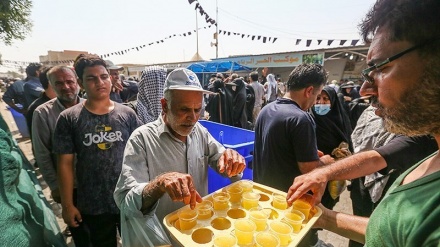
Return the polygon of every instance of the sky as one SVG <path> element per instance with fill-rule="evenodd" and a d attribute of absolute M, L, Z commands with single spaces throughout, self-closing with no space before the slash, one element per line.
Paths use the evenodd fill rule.
<path fill-rule="evenodd" d="M 106 58 L 117 64 L 128 63 L 147 64 L 189 61 L 198 50 L 201 57 L 206 60 L 223 57 L 241 55 L 251 55 L 328 48 L 327 40 L 335 40 L 331 47 L 339 47 L 339 40 L 348 40 L 345 47 L 354 39 L 360 39 L 358 25 L 375 1 L 371 0 L 280 0 L 265 1 L 259 0 L 197 0 L 191 4 L 186 0 L 77 0 L 73 1 L 61 0 L 38 0 L 33 2 L 31 18 L 33 25 L 32 31 L 24 41 L 13 41 L 11 47 L 0 43 L 0 52 L 3 60 L 34 62 L 39 61 L 39 55 L 47 55 L 47 51 L 79 50 L 102 55 L 114 52 L 128 50 L 124 55 L 114 55 Z M 231 36 L 219 34 L 218 54 L 210 42 L 215 42 L 213 35 L 216 30 L 215 26 L 205 22 L 205 15 L 201 16 L 194 8 L 198 2 L 209 17 L 217 21 L 219 30 L 231 31 Z M 250 39 L 252 35 L 266 37 L 277 38 L 275 42 L 265 42 Z M 305 44 L 308 38 L 313 42 L 309 48 Z M 197 15 L 198 36 L 194 33 Z M 244 38 L 232 34 L 233 32 L 245 34 Z M 317 39 L 323 39 L 322 45 L 317 45 Z M 303 40 L 296 46 L 296 39 Z M 191 31 L 191 35 L 181 35 Z M 1 66 L 0 70 L 10 69 Z M 216 4 L 218 8 L 218 16 L 216 12 Z"/>

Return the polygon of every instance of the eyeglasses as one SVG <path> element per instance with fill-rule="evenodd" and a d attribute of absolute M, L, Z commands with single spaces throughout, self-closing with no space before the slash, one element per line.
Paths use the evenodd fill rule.
<path fill-rule="evenodd" d="M 380 63 L 372 65 L 372 66 L 366 69 L 362 70 L 361 74 L 365 81 L 372 85 L 374 84 L 374 78 L 368 74 L 373 71 L 389 63 L 406 54 L 421 47 L 423 45 L 417 45 L 407 49 L 388 58 L 384 61 Z"/>

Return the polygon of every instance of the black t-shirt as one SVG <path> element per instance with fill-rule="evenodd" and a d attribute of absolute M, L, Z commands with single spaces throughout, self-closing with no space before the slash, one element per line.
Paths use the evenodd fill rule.
<path fill-rule="evenodd" d="M 142 124 L 133 110 L 121 104 L 115 103 L 113 110 L 106 114 L 98 115 L 90 112 L 80 103 L 63 111 L 58 118 L 54 135 L 54 139 L 53 152 L 59 154 L 76 154 L 77 161 L 76 165 L 77 185 L 77 207 L 83 214 L 97 215 L 106 213 L 117 214 L 120 212 L 113 198 L 113 193 L 122 168 L 123 155 L 126 143 L 131 133 Z"/>
<path fill-rule="evenodd" d="M 400 173 L 411 167 L 416 163 L 431 154 L 438 150 L 438 146 L 435 140 L 432 136 L 428 135 L 418 136 L 413 137 L 403 136 L 399 136 L 390 141 L 387 145 L 374 149 L 376 151 L 384 158 L 387 164 L 387 170 L 395 169 L 400 171 Z"/>
<path fill-rule="evenodd" d="M 309 162 L 318 160 L 315 127 L 314 121 L 310 114 L 300 109 L 296 103 L 288 99 L 279 99 L 265 106 L 260 113 L 257 119 L 255 129 L 255 141 L 253 161 L 253 177 L 254 181 L 286 192 L 291 185 L 295 177 L 301 175 L 297 162 Z"/>

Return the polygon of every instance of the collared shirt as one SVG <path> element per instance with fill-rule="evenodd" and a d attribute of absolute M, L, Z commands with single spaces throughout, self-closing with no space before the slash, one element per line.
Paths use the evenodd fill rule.
<path fill-rule="evenodd" d="M 24 83 L 24 95 L 25 97 L 24 108 L 27 109 L 29 105 L 39 97 L 44 91 L 44 89 L 38 77 L 30 77 L 30 79 Z"/>
<path fill-rule="evenodd" d="M 56 98 L 54 98 L 36 108 L 33 115 L 32 122 L 32 143 L 34 150 L 34 155 L 44 179 L 52 191 L 53 190 L 58 188 L 56 166 L 56 155 L 52 153 L 53 144 L 52 143 L 57 119 L 61 112 L 66 109 L 62 103 Z M 82 102 L 84 99 L 78 97 L 78 102 Z"/>
<path fill-rule="evenodd" d="M 264 91 L 264 87 L 258 82 L 252 82 L 251 85 L 253 87 L 255 95 L 255 101 L 254 108 L 257 107 L 261 107 L 264 101 L 263 102 Z"/>
<path fill-rule="evenodd" d="M 173 136 L 161 117 L 155 121 L 144 125 L 135 130 L 128 141 L 125 149 L 122 170 L 115 191 L 114 196 L 116 203 L 121 210 L 121 214 L 130 217 L 142 217 L 142 213 L 140 210 L 142 206 L 142 192 L 144 187 L 151 181 L 161 174 L 168 172 L 174 172 L 187 173 L 192 176 L 195 188 L 202 197 L 208 194 L 208 164 L 215 169 L 217 165 L 217 161 L 225 150 L 223 146 L 215 140 L 207 130 L 200 123 L 196 123 L 193 130 L 187 137 L 187 142 L 185 143 Z M 165 194 L 160 198 L 158 205 L 154 207 L 148 214 L 156 214 L 160 220 L 168 214 L 183 206 L 182 203 L 174 202 L 170 199 L 169 195 Z"/>

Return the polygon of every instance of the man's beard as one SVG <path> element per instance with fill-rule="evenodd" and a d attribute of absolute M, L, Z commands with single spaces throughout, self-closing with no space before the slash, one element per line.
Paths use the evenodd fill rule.
<path fill-rule="evenodd" d="M 438 82 L 439 78 L 430 77 L 426 74 L 424 74 L 419 82 L 415 83 L 402 94 L 398 103 L 394 107 L 384 108 L 380 103 L 376 106 L 379 110 L 384 120 L 386 130 L 393 133 L 402 134 L 409 136 L 431 134 L 433 135 L 440 134 L 440 83 Z"/>

